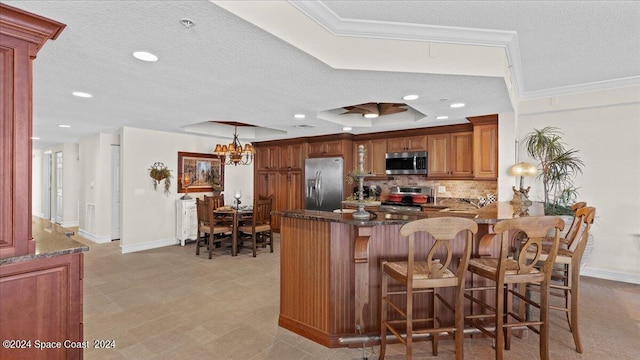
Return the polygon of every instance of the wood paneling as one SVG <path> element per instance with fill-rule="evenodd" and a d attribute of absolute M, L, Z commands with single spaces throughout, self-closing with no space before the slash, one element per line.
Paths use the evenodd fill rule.
<path fill-rule="evenodd" d="M 408 252 L 408 241 L 399 236 L 400 225 L 384 225 L 360 228 L 348 224 L 284 217 L 281 226 L 281 305 L 279 325 L 326 346 L 333 347 L 341 346 L 338 342 L 339 337 L 357 335 L 356 324 L 361 323 L 364 333 L 373 335 L 379 333 L 380 303 L 381 261 L 406 259 Z M 431 237 L 421 235 L 416 237 L 416 251 L 424 256 L 434 241 Z M 453 258 L 462 254 L 466 235 L 459 235 L 452 243 Z M 428 308 L 429 302 L 425 297 L 415 296 L 416 314 L 423 314 Z M 439 315 L 443 323 L 452 322 L 453 316 L 446 311 Z M 453 301 L 454 289 L 440 291 L 441 295 Z M 483 234 L 487 232 L 486 225 L 480 225 Z"/>

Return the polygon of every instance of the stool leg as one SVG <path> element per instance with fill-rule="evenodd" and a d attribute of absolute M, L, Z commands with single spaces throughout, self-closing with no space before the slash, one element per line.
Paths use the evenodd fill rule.
<path fill-rule="evenodd" d="M 460 360 L 464 359 L 464 353 L 463 349 L 464 345 L 464 332 L 463 334 L 464 326 L 464 293 L 461 288 L 457 287 L 455 291 L 455 303 L 454 307 L 455 311 L 455 324 L 456 328 L 455 337 L 455 346 L 456 360 Z"/>
<path fill-rule="evenodd" d="M 570 294 L 570 314 L 571 318 L 570 323 L 570 328 L 572 332 L 577 353 L 582 353 L 582 348 L 580 338 L 578 317 L 579 279 L 579 263 L 577 267 L 572 264 L 570 266 L 571 287 Z"/>
<path fill-rule="evenodd" d="M 549 284 L 546 280 L 540 283 L 540 320 L 542 323 L 540 326 L 540 343 L 539 347 L 540 351 L 540 356 L 541 360 L 545 360 L 549 359 L 549 312 L 548 314 L 549 306 L 548 300 L 549 296 Z"/>
<path fill-rule="evenodd" d="M 496 360 L 503 360 L 504 335 L 504 330 L 503 326 L 504 320 L 504 283 L 498 283 L 496 289 L 497 291 L 495 292 L 496 298 L 495 330 L 495 346 Z"/>
<path fill-rule="evenodd" d="M 412 284 L 410 281 L 407 287 L 406 298 L 406 315 L 407 313 L 406 322 L 406 359 L 408 360 L 412 359 L 412 349 L 413 337 L 412 339 L 413 331 L 413 299 Z"/>
<path fill-rule="evenodd" d="M 387 318 L 387 303 L 385 300 L 387 296 L 388 277 L 383 272 L 382 274 L 381 289 L 381 321 L 380 348 L 380 352 L 379 359 L 383 360 L 385 355 L 387 330 L 386 324 Z"/>

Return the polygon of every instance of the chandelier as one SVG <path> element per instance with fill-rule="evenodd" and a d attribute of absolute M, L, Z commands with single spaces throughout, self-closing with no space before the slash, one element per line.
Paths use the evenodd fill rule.
<path fill-rule="evenodd" d="M 240 143 L 237 133 L 237 125 L 234 131 L 233 142 L 227 145 L 216 144 L 214 151 L 214 154 L 224 156 L 224 165 L 248 165 L 252 163 L 255 151 L 253 146 L 251 144 L 247 144 L 243 147 Z"/>

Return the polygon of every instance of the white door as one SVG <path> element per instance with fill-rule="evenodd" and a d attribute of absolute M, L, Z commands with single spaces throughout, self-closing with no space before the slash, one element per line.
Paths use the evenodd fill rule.
<path fill-rule="evenodd" d="M 112 184 L 111 201 L 111 236 L 112 240 L 117 240 L 121 238 L 120 217 L 120 207 L 121 205 L 120 200 L 121 196 L 120 171 L 120 145 L 111 145 L 112 171 L 112 175 L 111 179 Z"/>
<path fill-rule="evenodd" d="M 44 154 L 44 180 L 43 211 L 43 218 L 49 220 L 51 219 L 51 210 L 52 188 L 52 154 L 49 152 Z"/>
<path fill-rule="evenodd" d="M 55 175 L 56 197 L 55 222 L 61 224 L 63 220 L 63 208 L 62 204 L 63 196 L 63 161 L 62 152 L 56 152 L 55 155 L 56 164 Z"/>

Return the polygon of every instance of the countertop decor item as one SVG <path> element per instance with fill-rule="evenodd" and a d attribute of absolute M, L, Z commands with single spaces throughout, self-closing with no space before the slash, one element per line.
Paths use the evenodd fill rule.
<path fill-rule="evenodd" d="M 171 179 L 172 176 L 169 169 L 161 162 L 156 162 L 149 168 L 150 176 L 153 180 L 154 191 L 156 190 L 159 183 L 164 179 L 164 188 L 165 194 L 169 194 L 170 191 Z"/>
<path fill-rule="evenodd" d="M 573 211 L 570 206 L 576 199 L 578 189 L 574 187 L 573 180 L 578 173 L 582 174 L 584 163 L 577 155 L 578 150 L 566 148 L 566 144 L 562 140 L 562 134 L 557 127 L 546 127 L 540 130 L 536 129 L 526 135 L 524 139 L 525 148 L 529 156 L 538 161 L 539 172 L 538 177 L 543 182 L 545 215 L 573 215 Z"/>
<path fill-rule="evenodd" d="M 368 172 L 364 171 L 364 145 L 358 145 L 358 169 L 355 171 L 350 173 L 348 177 L 349 178 L 358 180 L 358 188 L 357 199 L 343 201 L 343 204 L 357 206 L 358 210 L 351 215 L 355 219 L 369 219 L 372 214 L 365 210 L 365 206 L 379 206 L 381 203 L 370 198 L 365 200 L 364 191 L 364 178 L 368 176 L 375 176 Z"/>
<path fill-rule="evenodd" d="M 518 190 L 514 185 L 512 188 L 514 194 L 511 203 L 519 205 L 528 206 L 532 203 L 529 199 L 530 186 L 525 189 L 523 183 L 524 185 L 524 176 L 536 176 L 538 168 L 535 165 L 524 162 L 520 162 L 512 166 L 509 170 L 509 174 L 515 176 L 520 176 L 520 184 Z"/>

